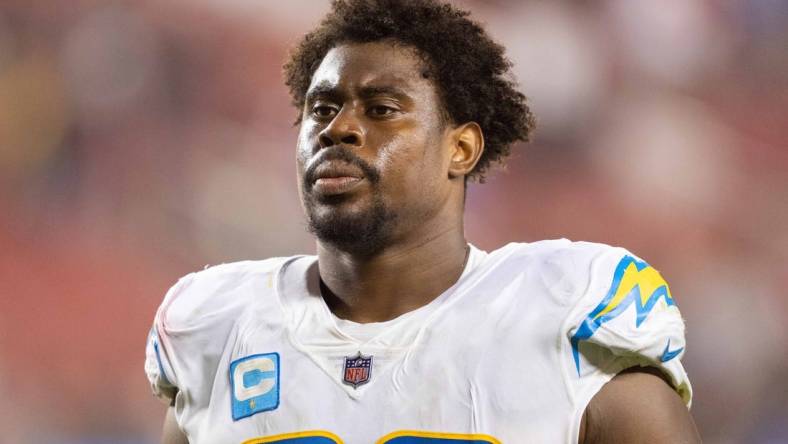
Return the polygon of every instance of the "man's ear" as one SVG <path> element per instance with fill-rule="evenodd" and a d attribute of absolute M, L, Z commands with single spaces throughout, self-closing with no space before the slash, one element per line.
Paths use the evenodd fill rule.
<path fill-rule="evenodd" d="M 467 176 L 474 168 L 484 150 L 484 137 L 480 126 L 474 122 L 470 122 L 459 125 L 452 130 L 452 139 L 451 155 L 448 173 L 451 179 Z"/>

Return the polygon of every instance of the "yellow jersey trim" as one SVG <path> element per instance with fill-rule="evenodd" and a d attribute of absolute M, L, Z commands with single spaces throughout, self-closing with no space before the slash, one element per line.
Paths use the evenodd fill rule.
<path fill-rule="evenodd" d="M 319 437 L 328 438 L 334 441 L 335 444 L 344 444 L 344 442 L 336 435 L 330 432 L 318 430 L 309 431 L 289 433 L 266 437 L 253 438 L 245 441 L 241 444 L 256 444 L 273 443 L 287 439 L 313 437 Z"/>
<path fill-rule="evenodd" d="M 433 438 L 437 438 L 453 440 L 471 440 L 484 441 L 490 444 L 503 444 L 498 440 L 490 435 L 478 434 L 460 434 L 418 431 L 407 431 L 397 431 L 384 436 L 375 443 L 378 444 L 384 444 L 395 438 L 406 437 Z"/>

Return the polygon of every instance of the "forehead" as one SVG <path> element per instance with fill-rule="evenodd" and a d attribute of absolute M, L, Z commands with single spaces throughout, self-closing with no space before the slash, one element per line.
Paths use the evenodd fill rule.
<path fill-rule="evenodd" d="M 422 75 L 424 71 L 424 64 L 414 48 L 398 45 L 388 42 L 373 42 L 369 43 L 351 43 L 338 45 L 330 50 L 323 59 L 312 77 L 309 89 L 331 87 L 339 89 L 347 89 L 360 88 L 371 86 L 397 86 L 402 88 L 418 90 L 426 88 L 432 89 L 432 83 Z"/>

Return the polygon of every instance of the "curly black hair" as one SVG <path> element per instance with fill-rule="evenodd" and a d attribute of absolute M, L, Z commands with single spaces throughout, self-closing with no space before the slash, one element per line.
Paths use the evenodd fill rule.
<path fill-rule="evenodd" d="M 528 142 L 534 126 L 534 119 L 523 94 L 518 91 L 510 75 L 511 62 L 504 56 L 504 48 L 489 37 L 480 24 L 468 18 L 469 13 L 437 0 L 333 0 L 331 11 L 316 29 L 307 34 L 293 50 L 284 66 L 285 84 L 289 87 L 293 105 L 302 111 L 311 78 L 324 57 L 330 49 L 343 43 L 361 43 L 388 40 L 415 48 L 426 63 L 428 76 L 434 78 L 445 112 L 453 123 L 475 122 L 480 125 L 485 138 L 485 149 L 470 176 L 483 182 L 485 173 L 492 162 L 502 162 L 510 153 L 511 144 L 519 140 Z"/>

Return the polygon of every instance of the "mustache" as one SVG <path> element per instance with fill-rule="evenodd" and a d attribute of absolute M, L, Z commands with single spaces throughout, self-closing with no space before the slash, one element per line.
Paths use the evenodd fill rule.
<path fill-rule="evenodd" d="M 363 173 L 366 179 L 374 184 L 380 181 L 380 175 L 376 168 L 353 153 L 352 150 L 340 145 L 335 145 L 324 149 L 319 153 L 311 164 L 307 168 L 304 173 L 304 184 L 308 190 L 316 180 L 315 172 L 319 166 L 328 161 L 343 161 L 359 168 Z"/>

